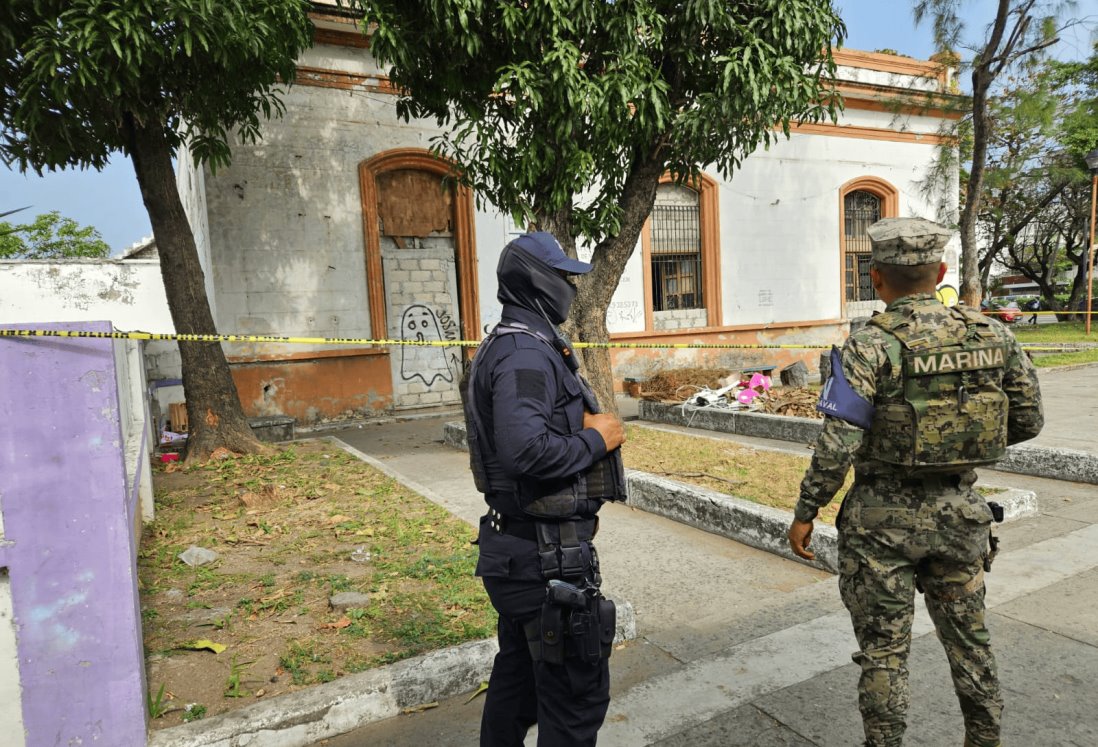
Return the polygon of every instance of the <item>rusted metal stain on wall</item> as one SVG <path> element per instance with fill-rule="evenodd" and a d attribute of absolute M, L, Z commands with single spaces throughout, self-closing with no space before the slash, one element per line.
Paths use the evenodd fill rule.
<path fill-rule="evenodd" d="M 310 424 L 324 418 L 345 417 L 349 411 L 355 415 L 367 415 L 391 408 L 393 396 L 389 355 L 364 355 L 337 358 L 263 362 L 234 365 L 231 371 L 247 416 L 281 414 L 293 417 L 301 424 Z"/>

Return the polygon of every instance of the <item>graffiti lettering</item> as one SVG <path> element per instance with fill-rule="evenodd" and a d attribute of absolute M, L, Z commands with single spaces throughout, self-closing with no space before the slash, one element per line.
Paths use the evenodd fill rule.
<path fill-rule="evenodd" d="M 437 316 L 443 339 L 451 341 L 459 339 L 459 330 L 458 325 L 447 309 L 438 309 Z"/>
<path fill-rule="evenodd" d="M 641 305 L 638 301 L 618 301 L 610 304 L 607 310 L 607 325 L 631 325 L 639 322 L 643 323 L 644 315 L 644 311 Z"/>

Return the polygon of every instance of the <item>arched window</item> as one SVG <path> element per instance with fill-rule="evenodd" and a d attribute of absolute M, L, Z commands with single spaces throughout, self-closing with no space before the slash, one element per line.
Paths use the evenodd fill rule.
<path fill-rule="evenodd" d="M 658 188 L 651 217 L 652 306 L 655 312 L 695 309 L 704 309 L 702 280 L 703 266 L 700 211 L 698 193 L 688 187 L 662 183 Z"/>
<path fill-rule="evenodd" d="M 881 218 L 898 217 L 899 191 L 885 180 L 874 177 L 862 177 L 844 184 L 840 190 L 840 241 L 843 297 L 846 316 L 857 316 L 863 312 L 868 314 L 876 304 L 877 298 L 869 276 L 871 261 L 871 243 L 866 229 Z"/>
<path fill-rule="evenodd" d="M 876 300 L 877 296 L 872 286 L 869 275 L 871 256 L 871 245 L 867 231 L 868 227 L 881 219 L 881 199 L 873 193 L 863 190 L 849 192 L 844 198 L 845 276 L 845 301 L 863 301 Z"/>
<path fill-rule="evenodd" d="M 665 173 L 658 187 L 655 202 L 641 239 L 644 262 L 645 308 L 645 328 L 650 331 L 670 331 L 702 328 L 720 324 L 721 305 L 718 198 L 717 183 L 706 174 L 700 174 L 697 180 L 683 184 L 675 184 L 671 176 Z"/>

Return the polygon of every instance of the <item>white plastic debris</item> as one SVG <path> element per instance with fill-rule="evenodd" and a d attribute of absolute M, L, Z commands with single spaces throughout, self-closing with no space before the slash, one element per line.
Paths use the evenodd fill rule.
<path fill-rule="evenodd" d="M 189 566 L 194 567 L 205 565 L 211 563 L 216 560 L 219 556 L 217 552 L 193 545 L 178 555 L 179 559 Z"/>

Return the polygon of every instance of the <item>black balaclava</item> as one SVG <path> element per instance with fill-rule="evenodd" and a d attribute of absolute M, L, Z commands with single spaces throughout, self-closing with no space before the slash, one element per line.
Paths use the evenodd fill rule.
<path fill-rule="evenodd" d="M 501 255 L 497 269 L 498 289 L 497 298 L 501 303 L 514 305 L 545 317 L 553 325 L 561 324 L 567 319 L 568 313 L 577 291 L 574 285 L 564 278 L 554 269 L 512 243 L 507 245 Z"/>

